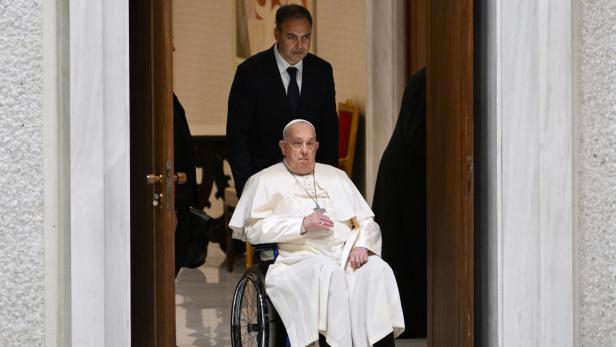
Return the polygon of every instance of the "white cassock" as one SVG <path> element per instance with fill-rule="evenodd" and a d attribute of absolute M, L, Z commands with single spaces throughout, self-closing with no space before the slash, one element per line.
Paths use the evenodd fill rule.
<path fill-rule="evenodd" d="M 283 164 L 279 163 L 265 169 L 251 177 L 245 186 L 229 225 L 233 230 L 233 237 L 255 244 L 264 243 L 278 243 L 279 255 L 274 264 L 270 265 L 265 278 L 266 291 L 284 324 L 292 346 L 305 346 L 317 340 L 319 331 L 332 347 L 370 346 L 392 332 L 396 337 L 404 331 L 404 322 L 397 285 L 391 268 L 380 258 L 381 246 L 380 228 L 373 220 L 374 215 L 361 195 L 344 172 L 329 165 L 316 164 L 314 178 L 310 175 L 293 177 Z M 325 214 L 334 221 L 334 227 L 326 232 L 310 232 L 300 235 L 302 219 L 314 211 L 315 186 L 317 203 L 326 210 Z M 348 257 L 352 246 L 366 248 L 373 253 L 366 264 L 355 270 L 348 263 Z"/>

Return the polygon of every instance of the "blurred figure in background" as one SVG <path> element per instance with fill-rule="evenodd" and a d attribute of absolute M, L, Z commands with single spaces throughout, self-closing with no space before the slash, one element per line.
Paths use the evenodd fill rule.
<path fill-rule="evenodd" d="M 186 174 L 187 178 L 186 182 L 182 184 L 176 184 L 175 197 L 175 205 L 177 220 L 175 236 L 175 270 L 176 276 L 182 266 L 187 265 L 187 258 L 192 242 L 195 237 L 193 230 L 194 228 L 190 210 L 190 206 L 196 206 L 198 201 L 197 193 L 195 163 L 194 161 L 195 149 L 189 127 L 186 118 L 184 109 L 176 95 L 174 93 L 173 99 L 174 135 L 174 169 L 176 173 L 180 172 Z"/>
<path fill-rule="evenodd" d="M 427 315 L 426 222 L 426 72 L 425 68 L 412 76 L 404 94 L 398 120 L 389 143 L 384 152 L 379 167 L 372 208 L 375 214 L 375 221 L 381 226 L 383 242 L 383 259 L 393 268 L 402 297 L 402 305 L 407 328 L 402 336 L 409 338 L 426 337 Z"/>

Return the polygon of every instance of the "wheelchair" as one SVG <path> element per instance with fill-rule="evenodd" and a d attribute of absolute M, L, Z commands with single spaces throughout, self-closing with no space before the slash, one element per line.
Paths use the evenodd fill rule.
<path fill-rule="evenodd" d="M 265 275 L 269 266 L 273 264 L 278 254 L 278 250 L 275 244 L 254 245 L 254 266 L 247 270 L 237 284 L 234 292 L 231 313 L 231 341 L 233 347 L 247 346 L 262 347 L 290 347 L 284 326 L 280 318 L 276 312 L 265 290 Z"/>

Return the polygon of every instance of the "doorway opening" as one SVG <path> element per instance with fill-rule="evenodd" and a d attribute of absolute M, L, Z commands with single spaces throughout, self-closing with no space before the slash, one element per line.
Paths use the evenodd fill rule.
<path fill-rule="evenodd" d="M 176 343 L 176 328 L 180 333 L 179 323 L 188 328 L 190 319 L 196 319 L 200 329 L 205 318 L 217 320 L 219 325 L 226 325 L 224 314 L 188 306 L 202 300 L 194 293 L 209 292 L 208 287 L 217 276 L 219 281 L 227 276 L 226 270 L 212 266 L 213 271 L 188 270 L 180 272 L 178 279 L 189 276 L 205 287 L 187 286 L 180 289 L 174 280 L 173 261 L 173 236 L 175 219 L 168 200 L 173 198 L 173 189 L 169 190 L 169 179 L 173 187 L 172 125 L 172 98 L 174 89 L 185 105 L 198 105 L 201 98 L 183 95 L 177 80 L 179 73 L 171 62 L 185 52 L 181 42 L 184 38 L 175 25 L 176 56 L 172 58 L 172 3 L 152 0 L 138 0 L 131 3 L 131 168 L 131 235 L 133 330 L 133 346 L 166 346 Z M 426 31 L 432 36 L 426 41 L 427 91 L 427 242 L 427 327 L 428 343 L 433 346 L 450 345 L 471 346 L 473 342 L 473 150 L 472 142 L 473 124 L 473 81 L 472 0 L 466 0 L 453 6 L 426 2 Z M 190 121 L 196 106 L 188 106 L 187 116 L 193 137 L 208 136 L 208 151 L 216 152 L 216 142 L 224 142 L 224 132 L 201 133 L 198 124 Z M 225 42 L 224 30 L 210 40 L 201 40 L 200 32 L 187 30 L 200 41 L 197 47 L 227 63 L 232 59 L 226 52 L 214 49 L 209 45 L 217 39 Z M 232 72 L 227 80 L 215 80 L 216 89 L 204 94 L 203 99 L 212 98 L 226 100 Z M 210 203 L 217 193 L 203 171 L 197 174 L 197 181 L 201 183 Z M 193 329 L 184 335 L 200 343 L 211 343 L 211 337 Z M 202 66 L 220 70 L 220 65 L 203 63 L 192 66 L 194 75 Z M 148 174 L 163 178 L 152 185 L 147 185 L 143 182 Z M 220 17 L 225 9 L 208 7 L 205 12 Z M 327 44 L 327 35 L 318 33 L 319 50 Z M 225 108 L 212 111 L 219 120 L 226 117 Z M 216 124 L 204 122 L 202 130 L 216 129 Z M 212 3 L 197 6 L 227 6 L 227 2 Z M 220 251 L 210 245 L 208 257 Z M 423 65 L 419 59 L 410 65 L 417 67 Z M 317 16 L 317 27 L 324 25 L 323 20 Z M 200 79 L 212 79 L 210 73 Z M 336 89 L 343 87 L 336 80 Z M 241 270 L 237 268 L 233 273 L 238 275 Z M 210 205 L 208 213 L 215 214 Z M 219 301 L 223 306 L 232 303 Z M 417 38 L 425 37 L 417 31 Z M 207 170 L 205 161 L 201 170 Z M 154 200 L 160 203 L 153 208 Z"/>

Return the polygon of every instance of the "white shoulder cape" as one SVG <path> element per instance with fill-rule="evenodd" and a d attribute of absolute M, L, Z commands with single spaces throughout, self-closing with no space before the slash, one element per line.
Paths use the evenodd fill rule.
<path fill-rule="evenodd" d="M 252 221 L 270 216 L 280 200 L 295 194 L 295 180 L 282 163 L 277 163 L 251 176 L 247 182 L 229 224 L 233 232 L 233 238 L 246 240 L 243 228 Z M 374 214 L 364 199 L 344 171 L 338 169 L 332 166 L 317 163 L 315 167 L 315 177 L 317 182 L 328 194 L 332 204 L 340 220 L 344 221 L 355 218 L 358 223 L 367 218 L 373 218 Z"/>

